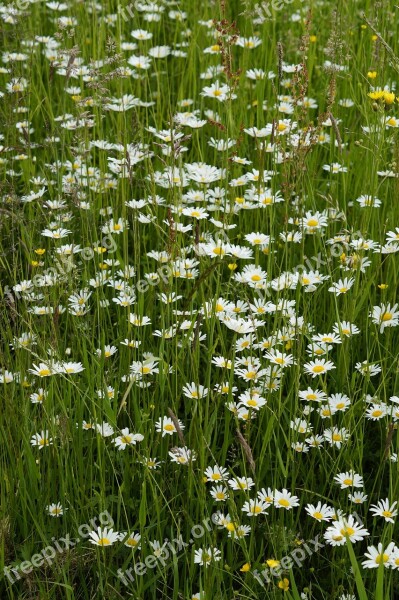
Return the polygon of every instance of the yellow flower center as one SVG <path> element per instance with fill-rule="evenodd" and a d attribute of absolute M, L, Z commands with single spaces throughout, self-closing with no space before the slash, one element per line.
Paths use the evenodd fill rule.
<path fill-rule="evenodd" d="M 340 532 L 343 536 L 345 535 L 352 536 L 355 532 L 355 530 L 351 527 L 347 526 L 340 530 Z"/>
<path fill-rule="evenodd" d="M 132 436 L 130 435 L 124 435 L 126 436 L 121 436 L 120 440 L 122 441 L 120 442 L 127 444 L 131 443 L 132 439 Z"/>
<path fill-rule="evenodd" d="M 313 514 L 313 516 L 314 518 L 319 520 L 323 518 L 323 514 L 321 512 L 317 511 Z"/>
<path fill-rule="evenodd" d="M 138 541 L 137 540 L 133 538 L 129 538 L 126 542 L 126 545 L 133 547 L 137 546 L 138 545 Z"/>
<path fill-rule="evenodd" d="M 40 369 L 39 371 L 39 375 L 43 377 L 45 376 L 49 376 L 51 373 L 51 371 L 49 369 L 45 368 L 44 369 Z"/>
<path fill-rule="evenodd" d="M 247 379 L 254 379 L 256 376 L 256 371 L 251 371 L 247 373 L 246 376 Z"/>
<path fill-rule="evenodd" d="M 389 555 L 387 554 L 379 554 L 375 559 L 376 564 L 386 563 L 389 559 Z"/>
<path fill-rule="evenodd" d="M 278 501 L 279 505 L 284 507 L 288 507 L 290 504 L 288 500 L 283 498 L 284 499 L 279 499 Z"/>
<path fill-rule="evenodd" d="M 323 365 L 315 365 L 312 370 L 315 373 L 322 373 L 325 369 Z"/>
<path fill-rule="evenodd" d="M 164 426 L 164 430 L 169 431 L 174 431 L 174 426 L 171 424 L 167 424 Z"/>
<path fill-rule="evenodd" d="M 318 225 L 318 221 L 315 219 L 309 219 L 307 223 L 308 226 L 311 227 L 316 227 Z"/>
<path fill-rule="evenodd" d="M 103 546 L 107 546 L 111 544 L 111 542 L 108 537 L 103 537 L 98 540 L 98 545 Z"/>
<path fill-rule="evenodd" d="M 385 312 L 382 316 L 381 320 L 384 322 L 391 320 L 393 315 L 389 312 Z"/>

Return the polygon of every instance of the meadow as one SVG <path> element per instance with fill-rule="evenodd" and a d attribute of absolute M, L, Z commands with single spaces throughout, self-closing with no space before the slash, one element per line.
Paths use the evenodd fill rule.
<path fill-rule="evenodd" d="M 153 0 L 54 0 L 17 0 L 0 6 L 0 399 L 0 598 L 15 600 L 279 600 L 395 600 L 399 598 L 398 451 L 399 394 L 398 311 L 399 239 L 399 8 L 391 0 Z"/>

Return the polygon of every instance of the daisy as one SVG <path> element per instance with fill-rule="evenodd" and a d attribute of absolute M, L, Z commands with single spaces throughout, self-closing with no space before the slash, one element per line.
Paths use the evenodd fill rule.
<path fill-rule="evenodd" d="M 328 333 L 324 334 L 317 334 L 312 336 L 312 340 L 316 342 L 316 343 L 325 344 L 338 344 L 342 343 L 342 341 L 338 335 L 334 333 Z"/>
<path fill-rule="evenodd" d="M 60 364 L 59 372 L 67 374 L 74 374 L 82 372 L 84 369 L 82 363 L 78 362 L 64 362 Z"/>
<path fill-rule="evenodd" d="M 248 525 L 240 525 L 232 523 L 228 523 L 226 527 L 228 529 L 229 533 L 228 532 L 228 537 L 232 539 L 239 539 L 244 537 L 248 535 L 251 531 L 251 527 Z"/>
<path fill-rule="evenodd" d="M 64 509 L 60 503 L 59 502 L 57 503 L 53 503 L 47 506 L 46 505 L 46 510 L 49 515 L 53 517 L 57 517 L 57 518 L 62 516 L 65 510 L 69 510 L 68 509 Z"/>
<path fill-rule="evenodd" d="M 334 480 L 341 486 L 341 489 L 352 487 L 363 488 L 363 477 L 357 474 L 352 471 L 349 472 L 345 472 L 337 474 L 339 475 L 334 476 Z"/>
<path fill-rule="evenodd" d="M 318 448 L 320 449 L 324 441 L 324 438 L 320 435 L 314 435 L 307 438 L 305 439 L 305 443 L 307 443 L 310 449 L 311 448 Z"/>
<path fill-rule="evenodd" d="M 348 171 L 347 167 L 342 166 L 340 163 L 333 163 L 330 165 L 326 164 L 322 166 L 323 170 L 328 171 L 334 174 L 336 174 L 342 172 L 346 173 Z"/>
<path fill-rule="evenodd" d="M 273 504 L 274 500 L 275 491 L 274 491 L 270 488 L 262 488 L 261 490 L 257 492 L 257 496 L 261 502 L 263 502 L 269 505 Z"/>
<path fill-rule="evenodd" d="M 114 428 L 108 423 L 104 421 L 103 420 L 102 424 L 96 424 L 96 429 L 99 434 L 103 437 L 109 437 L 113 435 L 114 433 Z"/>
<path fill-rule="evenodd" d="M 203 208 L 201 207 L 194 207 L 192 208 L 185 208 L 182 210 L 182 214 L 186 216 L 188 216 L 197 219 L 197 220 L 206 219 L 209 217 L 209 213 Z"/>
<path fill-rule="evenodd" d="M 288 367 L 294 365 L 295 363 L 294 359 L 292 354 L 282 353 L 276 350 L 277 351 L 270 351 L 265 353 L 265 358 L 271 361 L 272 363 L 277 365 L 282 368 Z"/>
<path fill-rule="evenodd" d="M 121 430 L 121 435 L 114 439 L 113 442 L 117 448 L 120 451 L 125 449 L 127 445 L 134 445 L 138 442 L 142 441 L 144 438 L 144 436 L 140 434 L 134 434 L 130 433 L 129 428 L 125 428 Z"/>
<path fill-rule="evenodd" d="M 214 467 L 207 467 L 204 473 L 205 477 L 208 482 L 216 482 L 224 480 L 226 480 L 228 475 L 228 471 L 226 468 L 215 465 Z"/>
<path fill-rule="evenodd" d="M 332 394 L 332 395 L 328 397 L 328 402 L 330 407 L 335 411 L 340 411 L 344 412 L 350 405 L 350 400 L 345 394 L 341 394 L 339 393 L 337 394 Z"/>
<path fill-rule="evenodd" d="M 173 448 L 168 453 L 172 460 L 172 462 L 183 465 L 188 465 L 192 462 L 196 460 L 196 454 L 191 450 L 185 446 L 181 448 Z"/>
<path fill-rule="evenodd" d="M 309 211 L 305 213 L 305 216 L 301 220 L 301 224 L 303 228 L 307 229 L 308 232 L 313 232 L 318 229 L 321 229 L 322 227 L 326 227 L 328 223 L 328 219 L 326 214 L 318 211 L 314 213 Z"/>
<path fill-rule="evenodd" d="M 367 359 L 361 363 L 359 362 L 355 364 L 355 369 L 358 371 L 364 376 L 369 375 L 367 376 L 371 377 L 375 376 L 381 372 L 381 367 L 377 364 L 368 363 Z"/>
<path fill-rule="evenodd" d="M 247 408 L 257 411 L 261 408 L 266 405 L 266 399 L 258 395 L 254 395 L 249 392 L 245 392 L 239 396 L 239 404 Z"/>
<path fill-rule="evenodd" d="M 349 432 L 344 428 L 338 429 L 340 428 L 334 427 L 333 428 L 324 430 L 324 436 L 325 440 L 329 442 L 331 446 L 336 446 L 337 448 L 341 448 L 342 443 L 348 440 L 350 436 Z"/>
<path fill-rule="evenodd" d="M 48 392 L 43 389 L 44 388 L 39 388 L 38 391 L 30 395 L 30 399 L 33 404 L 42 404 L 44 400 L 48 395 Z"/>
<path fill-rule="evenodd" d="M 226 501 L 229 497 L 228 489 L 225 486 L 221 485 L 217 485 L 219 486 L 214 486 L 210 489 L 210 493 L 211 495 L 217 502 Z"/>
<path fill-rule="evenodd" d="M 324 538 L 329 545 L 336 546 L 345 545 L 348 539 L 353 543 L 358 541 L 362 541 L 370 533 L 362 525 L 355 521 L 355 516 L 350 515 L 346 518 L 341 516 L 332 526 L 328 527 L 324 535 Z"/>
<path fill-rule="evenodd" d="M 356 199 L 356 202 L 358 202 L 362 208 L 369 207 L 375 207 L 377 208 L 381 206 L 382 202 L 376 197 L 374 197 L 370 195 L 361 195 L 360 197 Z"/>
<path fill-rule="evenodd" d="M 51 375 L 53 375 L 57 373 L 57 369 L 56 369 L 54 364 L 39 363 L 39 365 L 33 364 L 33 368 L 28 369 L 28 372 L 36 376 L 43 377 L 47 377 Z"/>
<path fill-rule="evenodd" d="M 225 100 L 230 97 L 232 98 L 237 97 L 233 94 L 231 94 L 231 91 L 228 85 L 224 84 L 220 84 L 218 80 L 209 86 L 204 87 L 200 94 L 201 96 L 215 98 L 221 102 Z"/>
<path fill-rule="evenodd" d="M 207 567 L 212 561 L 219 561 L 221 558 L 221 551 L 215 547 L 211 548 L 209 547 L 206 549 L 199 549 L 195 550 L 194 555 L 194 563 L 203 566 Z"/>
<path fill-rule="evenodd" d="M 124 545 L 130 548 L 135 549 L 141 549 L 141 543 L 140 545 L 141 535 L 138 533 L 132 532 L 132 533 L 128 535 L 128 538 L 124 535 L 122 539 L 124 540 Z"/>
<path fill-rule="evenodd" d="M 71 233 L 73 233 L 71 231 L 63 228 L 56 228 L 52 230 L 48 229 L 44 229 L 41 233 L 42 236 L 47 237 L 54 239 L 59 239 L 67 236 Z"/>
<path fill-rule="evenodd" d="M 374 306 L 372 311 L 370 314 L 373 323 L 380 326 L 380 333 L 383 333 L 384 329 L 387 327 L 397 326 L 399 323 L 399 311 L 397 311 L 398 305 L 396 302 L 391 308 L 391 304 L 383 304 L 380 306 Z"/>
<path fill-rule="evenodd" d="M 333 509 L 326 504 L 322 504 L 321 502 L 317 502 L 319 503 L 315 506 L 311 504 L 306 505 L 305 508 L 306 511 L 310 516 L 318 521 L 330 521 L 334 512 Z"/>
<path fill-rule="evenodd" d="M 30 442 L 32 446 L 38 446 L 40 450 L 46 446 L 54 444 L 53 443 L 53 439 L 48 437 L 48 432 L 47 430 L 43 430 L 39 433 L 35 433 L 32 437 Z"/>
<path fill-rule="evenodd" d="M 89 532 L 90 542 L 95 545 L 102 547 L 110 546 L 119 540 L 119 533 L 112 530 L 114 529 L 110 529 L 98 527 L 96 530 Z"/>
<path fill-rule="evenodd" d="M 235 491 L 240 490 L 248 490 L 253 487 L 255 483 L 252 478 L 242 477 L 238 477 L 234 479 L 229 479 L 228 482 L 229 486 Z"/>
<path fill-rule="evenodd" d="M 377 547 L 373 546 L 368 547 L 367 551 L 364 556 L 365 556 L 366 560 L 361 562 L 364 568 L 378 568 L 382 563 L 386 569 L 392 566 L 391 563 L 394 557 L 395 553 L 395 543 L 391 541 L 385 549 L 380 542 Z"/>
<path fill-rule="evenodd" d="M 349 279 L 347 278 L 343 278 L 345 279 L 341 279 L 337 282 L 333 283 L 331 287 L 327 289 L 329 290 L 328 291 L 333 293 L 337 296 L 347 293 L 349 290 L 353 285 L 355 281 L 354 277 Z"/>
<path fill-rule="evenodd" d="M 148 469 L 152 470 L 156 470 L 160 466 L 162 461 L 159 461 L 155 458 L 150 458 L 144 457 L 142 460 L 142 464 L 144 464 Z"/>
<path fill-rule="evenodd" d="M 173 435 L 177 430 L 175 425 L 173 421 L 170 417 L 166 417 L 159 418 L 155 424 L 155 428 L 157 432 L 162 432 L 162 437 L 165 437 L 165 435 Z M 178 422 L 180 429 L 184 429 L 185 427 L 179 419 Z"/>
<path fill-rule="evenodd" d="M 321 402 L 327 398 L 327 394 L 324 392 L 318 389 L 314 390 L 308 386 L 307 390 L 305 390 L 299 391 L 299 398 L 306 401 L 313 402 Z"/>
<path fill-rule="evenodd" d="M 397 501 L 394 501 L 391 506 L 389 499 L 380 500 L 377 505 L 371 505 L 370 510 L 374 516 L 380 516 L 384 518 L 386 522 L 395 523 L 394 518 L 397 516 L 398 512 L 396 508 L 397 504 Z"/>
<path fill-rule="evenodd" d="M 182 391 L 185 397 L 192 399 L 201 399 L 207 396 L 209 392 L 209 390 L 203 386 L 192 382 L 191 384 L 187 384 L 183 387 Z"/>
<path fill-rule="evenodd" d="M 326 361 L 325 359 L 317 359 L 311 362 L 303 364 L 305 373 L 310 374 L 313 378 L 319 375 L 322 375 L 326 373 L 330 370 L 335 368 L 334 364 L 330 361 Z"/>
<path fill-rule="evenodd" d="M 368 497 L 367 495 L 362 492 L 355 492 L 352 494 L 348 494 L 348 499 L 352 502 L 356 504 L 361 504 L 367 501 Z"/>
<path fill-rule="evenodd" d="M 379 404 L 373 404 L 367 409 L 365 414 L 366 418 L 367 418 L 374 421 L 384 418 L 388 413 L 387 407 L 385 403 L 381 403 Z"/>
<path fill-rule="evenodd" d="M 355 325 L 347 321 L 342 321 L 341 323 L 337 322 L 334 324 L 333 328 L 333 332 L 346 337 L 350 337 L 353 335 L 359 334 L 360 332 L 359 328 Z"/>
<path fill-rule="evenodd" d="M 274 506 L 277 508 L 285 508 L 287 511 L 295 507 L 299 506 L 299 500 L 297 496 L 291 496 L 293 495 L 284 488 L 281 492 L 277 490 L 274 493 Z"/>
<path fill-rule="evenodd" d="M 259 516 L 261 514 L 266 514 L 266 509 L 268 508 L 269 504 L 265 502 L 254 500 L 250 500 L 245 502 L 241 510 L 251 517 L 255 516 Z"/>

